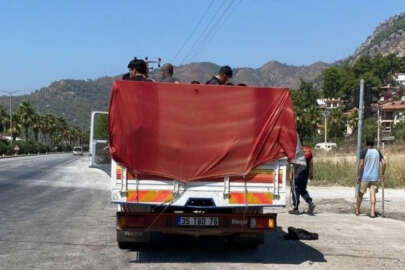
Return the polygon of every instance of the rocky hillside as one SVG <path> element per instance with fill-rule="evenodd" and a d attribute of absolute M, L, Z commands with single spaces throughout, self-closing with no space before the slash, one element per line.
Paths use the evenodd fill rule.
<path fill-rule="evenodd" d="M 27 100 L 32 103 L 37 111 L 41 113 L 51 113 L 62 116 L 70 123 L 88 129 L 91 110 L 106 110 L 108 106 L 109 95 L 112 83 L 116 77 L 103 77 L 95 80 L 60 80 L 52 83 L 47 87 L 42 88 L 29 95 L 19 96 L 13 98 L 13 108 L 15 109 L 20 101 Z M 280 86 L 294 88 L 298 86 L 300 78 L 307 80 L 312 80 L 321 74 L 328 65 L 320 62 L 309 66 L 302 66 L 298 67 L 282 64 L 275 61 L 271 61 L 257 69 L 249 68 L 238 68 L 234 69 L 233 83 L 245 83 L 249 85 L 272 86 Z M 183 82 L 189 82 L 193 80 L 204 82 L 210 79 L 219 70 L 219 66 L 213 63 L 193 63 L 175 68 L 176 76 Z M 0 104 L 8 109 L 8 98 L 4 96 L 0 98 Z M 151 77 L 158 78 L 160 75 L 156 72 L 151 74 Z"/>
<path fill-rule="evenodd" d="M 387 55 L 392 53 L 398 56 L 405 56 L 405 12 L 398 15 L 390 18 L 379 25 L 373 33 L 354 53 L 349 60 L 354 63 L 360 56 L 365 55 L 375 56 L 376 54 L 380 53 L 383 55 Z"/>

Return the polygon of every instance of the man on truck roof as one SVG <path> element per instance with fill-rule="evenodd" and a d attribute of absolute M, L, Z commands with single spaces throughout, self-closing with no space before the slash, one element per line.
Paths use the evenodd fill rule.
<path fill-rule="evenodd" d="M 136 59 L 131 60 L 128 65 L 129 73 L 124 74 L 122 77 L 123 80 L 144 81 L 152 81 L 148 79 L 147 78 L 147 65 L 145 61 L 144 60 L 135 58 Z"/>
<path fill-rule="evenodd" d="M 223 85 L 225 85 L 228 81 L 228 80 L 232 78 L 233 74 L 231 67 L 226 65 L 221 67 L 217 75 L 213 76 L 210 80 L 206 82 L 206 84 Z"/>
<path fill-rule="evenodd" d="M 167 63 L 163 65 L 161 69 L 161 82 L 168 82 L 179 83 L 179 80 L 173 76 L 174 70 L 173 64 Z"/>

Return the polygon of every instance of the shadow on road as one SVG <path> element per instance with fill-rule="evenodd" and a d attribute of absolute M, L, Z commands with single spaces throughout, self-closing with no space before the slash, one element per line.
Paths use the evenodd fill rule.
<path fill-rule="evenodd" d="M 135 256 L 129 263 L 208 263 L 212 262 L 223 263 L 255 263 L 292 264 L 300 264 L 307 261 L 316 262 L 326 262 L 322 253 L 301 241 L 283 240 L 284 232 L 279 228 L 274 232 L 266 235 L 265 244 L 255 249 L 245 249 L 232 246 L 227 243 L 221 238 L 194 238 L 179 236 L 161 236 L 153 241 L 148 247 L 141 248 L 135 252 L 135 250 L 131 251 Z"/>

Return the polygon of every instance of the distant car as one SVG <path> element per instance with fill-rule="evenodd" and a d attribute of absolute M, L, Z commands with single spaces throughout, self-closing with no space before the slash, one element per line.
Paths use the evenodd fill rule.
<path fill-rule="evenodd" d="M 318 150 L 320 150 L 329 151 L 337 148 L 337 144 L 335 143 L 318 143 L 315 145 L 315 149 Z"/>
<path fill-rule="evenodd" d="M 82 147 L 79 146 L 75 146 L 73 149 L 73 155 L 83 155 L 83 151 Z"/>

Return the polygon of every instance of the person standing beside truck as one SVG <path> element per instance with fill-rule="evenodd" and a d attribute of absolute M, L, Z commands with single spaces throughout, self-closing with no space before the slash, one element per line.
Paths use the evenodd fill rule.
<path fill-rule="evenodd" d="M 315 204 L 313 203 L 312 199 L 307 190 L 308 178 L 313 179 L 313 164 L 312 157 L 313 159 L 312 153 L 310 148 L 306 146 L 303 146 L 304 153 L 306 162 L 306 166 L 299 165 L 297 164 L 293 164 L 290 169 L 290 175 L 289 175 L 291 186 L 292 197 L 293 205 L 293 209 L 288 212 L 291 214 L 299 214 L 300 195 L 301 195 L 308 205 L 307 214 L 313 214 L 315 208 Z"/>
<path fill-rule="evenodd" d="M 226 65 L 221 67 L 217 75 L 213 76 L 210 80 L 206 82 L 206 84 L 221 85 L 225 85 L 228 81 L 228 80 L 232 78 L 233 74 L 231 67 Z"/>
<path fill-rule="evenodd" d="M 384 181 L 384 177 L 386 164 L 382 154 L 378 149 L 374 148 L 374 137 L 366 137 L 366 147 L 368 147 L 361 152 L 358 168 L 357 181 L 360 185 L 360 189 L 358 193 L 356 204 L 355 214 L 357 217 L 360 213 L 360 208 L 362 201 L 363 196 L 369 187 L 370 193 L 370 217 L 375 219 L 376 215 L 375 211 L 376 201 L 376 194 L 378 191 L 378 186 L 379 180 Z M 381 165 L 381 178 L 380 175 L 380 163 Z"/>

